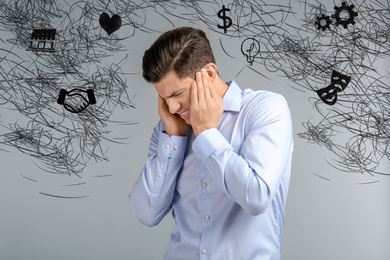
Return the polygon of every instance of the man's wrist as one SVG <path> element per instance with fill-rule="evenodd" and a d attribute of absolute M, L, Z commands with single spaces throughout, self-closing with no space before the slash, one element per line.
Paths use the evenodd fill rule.
<path fill-rule="evenodd" d="M 186 136 L 186 132 L 182 133 L 183 132 L 171 131 L 162 131 L 166 134 L 170 136 L 168 137 L 175 136 Z"/>
<path fill-rule="evenodd" d="M 215 128 L 217 127 L 202 127 L 200 128 L 194 128 L 193 127 L 195 136 L 197 136 L 201 134 L 203 132 L 210 129 Z"/>

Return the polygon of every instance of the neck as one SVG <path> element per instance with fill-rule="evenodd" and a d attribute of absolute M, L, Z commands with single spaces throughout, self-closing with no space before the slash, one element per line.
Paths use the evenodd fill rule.
<path fill-rule="evenodd" d="M 228 88 L 228 85 L 217 75 L 215 79 L 214 85 L 216 90 L 217 94 L 222 97 L 224 96 Z"/>

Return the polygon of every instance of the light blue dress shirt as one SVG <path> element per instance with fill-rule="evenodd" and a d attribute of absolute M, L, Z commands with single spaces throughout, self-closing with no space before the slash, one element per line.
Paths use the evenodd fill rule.
<path fill-rule="evenodd" d="M 186 136 L 169 136 L 164 133 L 165 127 L 161 120 L 155 128 L 151 137 L 147 162 L 129 197 L 131 206 L 139 221 L 148 226 L 156 225 L 171 211 L 176 223 L 164 256 L 168 260 L 204 259 L 215 260 L 257 260 L 280 259 L 281 244 L 284 221 L 284 211 L 291 171 L 291 159 L 293 148 L 292 124 L 289 108 L 284 98 L 280 95 L 266 91 L 241 90 L 233 80 L 228 83 L 229 87 L 223 98 L 224 111 L 217 128 L 206 130 L 196 138 L 190 126 Z"/>

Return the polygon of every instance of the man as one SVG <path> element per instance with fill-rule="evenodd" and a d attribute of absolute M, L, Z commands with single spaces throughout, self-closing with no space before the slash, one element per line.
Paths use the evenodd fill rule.
<path fill-rule="evenodd" d="M 147 162 L 129 197 L 131 206 L 140 222 L 148 226 L 155 226 L 171 211 L 176 224 L 163 259 L 167 259 L 255 260 L 280 259 L 285 203 L 289 184 L 293 146 L 292 129 L 290 113 L 285 99 L 280 95 L 265 91 L 241 90 L 234 81 L 226 83 L 220 78 L 210 44 L 204 32 L 190 27 L 182 27 L 167 32 L 160 36 L 144 54 L 142 67 L 145 80 L 153 84 L 158 94 L 158 111 L 161 119 L 155 128 L 151 137 Z"/>

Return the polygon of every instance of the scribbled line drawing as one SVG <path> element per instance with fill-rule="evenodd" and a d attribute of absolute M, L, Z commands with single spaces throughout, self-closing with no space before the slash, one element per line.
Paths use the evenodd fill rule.
<path fill-rule="evenodd" d="M 111 119 L 116 110 L 136 109 L 133 100 L 135 94 L 129 96 L 126 76 L 134 73 L 122 72 L 129 60 L 127 40 L 134 36 L 137 31 L 149 33 L 155 32 L 154 23 L 147 24 L 146 13 L 154 8 L 149 1 L 131 1 L 125 0 L 105 1 L 101 0 L 81 1 L 75 0 L 51 1 L 0 0 L 0 30 L 2 34 L 0 53 L 0 104 L 12 114 L 13 121 L 1 121 L 0 139 L 1 151 L 10 152 L 17 150 L 31 157 L 36 165 L 45 172 L 60 175 L 76 176 L 82 178 L 86 177 L 84 171 L 90 161 L 100 162 L 109 160 L 109 146 L 113 144 L 125 144 L 129 137 L 116 137 L 112 132 L 112 126 L 130 126 L 137 123 L 128 120 L 120 121 Z M 42 192 L 41 194 L 63 197 L 79 197 Z M 115 62 L 107 64 L 106 58 L 116 56 Z M 111 174 L 95 174 L 90 177 L 107 177 Z M 28 179 L 38 181 L 33 178 L 22 176 Z M 159 15 L 152 10 L 153 16 Z M 127 30 L 118 30 L 124 26 Z"/>
<path fill-rule="evenodd" d="M 105 65 L 104 59 L 127 51 L 124 41 L 134 36 L 137 31 L 148 32 L 159 31 L 154 23 L 148 24 L 148 15 L 157 16 L 175 27 L 175 19 L 183 19 L 195 24 L 201 24 L 220 37 L 220 46 L 229 59 L 241 59 L 247 64 L 238 70 L 237 76 L 247 68 L 265 78 L 270 79 L 264 71 L 288 78 L 297 90 L 310 93 L 320 122 L 316 123 L 310 120 L 302 124 L 305 131 L 298 136 L 333 152 L 335 157 L 333 166 L 341 171 L 374 174 L 388 174 L 377 169 L 381 161 L 390 159 L 389 149 L 390 127 L 388 80 L 390 76 L 389 69 L 377 64 L 390 56 L 389 4 L 379 0 L 356 1 L 352 4 L 342 1 L 332 4 L 330 12 L 320 1 L 298 1 L 300 9 L 294 9 L 290 3 L 272 4 L 267 1 L 257 0 L 225 2 L 221 0 L 189 1 L 158 0 L 150 1 L 64 1 L 60 4 L 55 1 L 10 1 L 0 0 L 0 30 L 4 36 L 0 41 L 6 47 L 0 49 L 0 104 L 18 114 L 14 122 L 2 123 L 4 132 L 0 136 L 0 143 L 35 158 L 37 166 L 50 173 L 83 177 L 82 173 L 90 160 L 108 161 L 106 142 L 122 143 L 122 140 L 109 138 L 111 124 L 132 125 L 132 122 L 114 122 L 110 120 L 115 110 L 135 108 L 126 83 L 126 73 L 122 71 L 128 61 L 128 55 L 115 64 Z M 236 51 L 228 50 L 224 44 L 224 40 L 237 40 Z M 30 53 L 28 60 L 19 50 L 25 50 Z"/>
<path fill-rule="evenodd" d="M 298 30 L 311 36 L 311 40 L 307 40 L 307 47 L 303 48 L 307 56 L 307 64 L 316 64 L 304 73 L 306 80 L 295 77 L 290 78 L 302 81 L 301 87 L 309 90 L 316 91 L 320 100 L 315 101 L 315 106 L 322 119 L 317 125 L 309 121 L 303 124 L 305 132 L 298 134 L 302 138 L 307 139 L 309 143 L 320 145 L 332 152 L 335 157 L 328 161 L 332 166 L 341 171 L 366 174 L 373 176 L 378 175 L 389 175 L 388 171 L 381 169 L 381 162 L 387 163 L 390 159 L 390 114 L 388 93 L 389 79 L 388 61 L 390 57 L 390 22 L 388 18 L 390 13 L 389 4 L 379 1 L 356 1 L 352 5 L 344 1 L 334 5 L 333 11 L 327 12 L 325 7 L 319 3 L 311 4 L 305 1 L 306 18 L 303 26 Z M 339 84 L 334 86 L 330 85 L 324 88 L 316 88 L 326 77 L 330 70 L 341 74 Z M 324 107 L 321 102 L 330 106 Z"/>
<path fill-rule="evenodd" d="M 209 30 L 221 35 L 220 46 L 228 59 L 245 59 L 247 66 L 238 69 L 237 76 L 248 68 L 265 78 L 270 79 L 263 70 L 288 78 L 292 82 L 291 86 L 301 92 L 308 92 L 316 110 L 319 123 L 314 123 L 314 118 L 302 124 L 305 130 L 298 136 L 333 152 L 335 158 L 326 161 L 341 171 L 375 175 L 389 174 L 380 169 L 380 161 L 390 161 L 389 148 L 390 141 L 389 102 L 388 89 L 390 73 L 388 67 L 382 65 L 389 59 L 390 51 L 390 9 L 389 2 L 377 0 L 337 1 L 330 4 L 319 1 L 300 0 L 292 4 L 271 4 L 265 1 L 202 1 L 202 5 L 194 1 L 154 1 L 165 13 L 168 20 L 170 17 L 186 19 L 193 23 L 204 23 Z M 240 39 L 237 47 L 239 54 L 225 45 L 225 40 L 230 43 L 236 39 Z M 258 49 L 259 53 L 255 56 L 251 54 Z M 252 42 L 245 39 L 256 39 Z"/>
<path fill-rule="evenodd" d="M 264 55 L 252 55 L 253 50 L 259 50 L 261 45 L 263 54 L 267 52 L 267 45 L 273 39 L 286 32 L 283 25 L 288 16 L 292 14 L 292 7 L 289 3 L 283 4 L 275 4 L 268 1 L 260 0 L 253 0 L 243 1 L 235 0 L 228 2 L 220 0 L 190 1 L 153 0 L 151 5 L 174 26 L 175 19 L 182 19 L 192 23 L 205 25 L 211 32 L 221 35 L 220 41 L 222 50 L 226 53 L 227 57 L 234 59 L 241 59 L 247 62 L 247 66 L 237 69 L 240 71 L 237 75 L 247 68 L 266 78 L 269 78 L 260 71 L 262 70 L 251 65 L 264 62 Z M 224 47 L 224 40 L 231 42 L 232 39 L 237 40 L 239 52 L 228 50 Z M 241 51 L 240 47 L 247 38 L 257 39 L 254 45 L 249 44 L 248 48 Z M 250 50 L 251 46 L 255 49 Z"/>
<path fill-rule="evenodd" d="M 150 31 L 143 27 L 145 20 L 143 7 L 130 1 L 117 1 L 110 3 L 103 1 L 64 1 L 60 3 L 53 1 L 8 1 L 0 0 L 0 30 L 2 34 L 0 53 L 0 105 L 12 115 L 13 121 L 1 121 L 0 143 L 3 151 L 11 152 L 16 150 L 31 157 L 36 166 L 45 172 L 60 175 L 67 175 L 83 178 L 83 172 L 90 161 L 109 161 L 109 144 L 126 144 L 128 137 L 115 137 L 112 132 L 112 125 L 130 126 L 137 123 L 127 120 L 120 121 L 111 119 L 116 110 L 135 109 L 133 101 L 135 94 L 130 97 L 126 78 L 127 74 L 122 69 L 128 61 L 128 55 L 123 53 L 126 49 L 122 42 L 134 35 L 135 30 Z M 98 21 L 104 12 L 118 14 L 121 18 L 121 25 L 129 28 L 119 35 L 113 34 L 109 35 L 112 29 L 120 29 L 117 21 L 112 28 L 103 22 L 103 28 Z M 108 64 L 104 63 L 104 58 L 113 56 L 122 53 L 115 63 Z M 82 196 L 66 196 L 42 192 L 41 194 L 62 197 L 84 197 Z M 111 175 L 94 174 L 98 177 Z"/>
<path fill-rule="evenodd" d="M 284 24 L 288 17 L 293 14 L 292 7 L 288 2 L 286 4 L 272 3 L 268 1 L 257 0 L 241 1 L 235 0 L 228 3 L 221 1 L 206 1 L 200 5 L 192 5 L 189 3 L 182 3 L 188 11 L 188 17 L 184 12 L 184 18 L 194 22 L 203 22 L 207 27 L 210 30 L 221 35 L 220 42 L 221 47 L 228 57 L 234 59 L 242 60 L 246 62 L 246 66 L 238 69 L 237 76 L 247 68 L 265 78 L 270 79 L 266 74 L 261 71 L 265 70 L 255 65 L 264 64 L 267 52 L 275 52 L 269 48 L 281 37 L 287 33 Z M 237 50 L 227 49 L 224 45 L 225 40 L 230 46 L 233 41 L 237 42 Z M 172 13 L 172 11 L 167 10 L 168 15 Z"/>
<path fill-rule="evenodd" d="M 71 199 L 77 199 L 84 198 L 88 197 L 88 195 L 80 196 L 64 196 L 56 195 L 48 193 L 43 192 L 39 192 L 39 194 L 47 196 L 56 198 Z"/>

